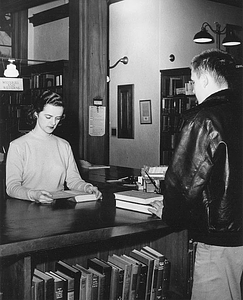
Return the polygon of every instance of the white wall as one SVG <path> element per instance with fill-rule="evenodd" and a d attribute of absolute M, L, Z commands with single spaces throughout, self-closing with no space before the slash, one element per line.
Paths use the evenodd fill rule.
<path fill-rule="evenodd" d="M 234 7 L 209 1 L 201 0 L 124 0 L 110 5 L 110 65 L 114 64 L 117 60 L 125 55 L 130 59 L 127 65 L 120 64 L 110 71 L 110 128 L 117 128 L 117 85 L 134 84 L 134 126 L 135 132 L 133 140 L 127 139 L 119 139 L 113 136 L 110 137 L 110 164 L 115 165 L 139 168 L 145 164 L 150 165 L 159 165 L 160 109 L 160 69 L 188 67 L 193 56 L 208 48 L 216 47 L 214 45 L 198 45 L 192 41 L 194 34 L 200 30 L 203 22 L 207 21 L 215 28 L 214 22 L 219 22 L 223 28 L 226 23 L 242 26 L 242 10 Z M 152 124 L 148 125 L 140 124 L 139 113 L 139 100 L 150 99 L 152 103 Z M 174 54 L 176 59 L 171 63 L 169 59 L 170 54 Z"/>
<path fill-rule="evenodd" d="M 34 27 L 32 23 L 29 23 L 28 30 L 28 58 L 35 60 L 41 60 L 48 61 L 68 59 L 69 55 L 69 18 L 64 18 L 59 20 L 48 23 Z M 38 13 L 64 4 L 69 1 L 63 0 L 57 0 L 28 10 L 28 17 L 32 17 L 33 15 Z"/>

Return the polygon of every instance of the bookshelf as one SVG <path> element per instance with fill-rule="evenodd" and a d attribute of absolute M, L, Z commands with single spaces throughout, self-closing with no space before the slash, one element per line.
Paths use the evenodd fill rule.
<path fill-rule="evenodd" d="M 192 92 L 192 87 L 190 83 L 190 68 L 181 68 L 177 69 L 173 69 L 161 70 L 161 111 L 160 134 L 160 165 L 168 165 L 170 161 L 177 142 L 178 136 L 179 135 L 183 112 L 188 109 L 194 107 L 197 103 L 196 99 Z"/>
<path fill-rule="evenodd" d="M 3 148 L 7 151 L 10 142 L 32 129 L 26 122 L 26 114 L 28 110 L 37 97 L 46 89 L 50 89 L 62 95 L 65 101 L 67 101 L 67 93 L 68 65 L 68 61 L 61 60 L 63 61 L 57 61 L 38 64 L 27 66 L 26 65 L 21 67 L 21 76 L 23 79 L 23 91 L 20 92 L 0 91 L 0 141 L 1 153 Z"/>

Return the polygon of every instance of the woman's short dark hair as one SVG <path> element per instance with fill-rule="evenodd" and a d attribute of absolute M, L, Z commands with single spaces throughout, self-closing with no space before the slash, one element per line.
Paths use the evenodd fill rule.
<path fill-rule="evenodd" d="M 33 104 L 31 109 L 29 111 L 27 116 L 27 120 L 29 124 L 34 125 L 36 122 L 36 114 L 39 114 L 44 109 L 45 105 L 50 104 L 54 106 L 57 106 L 65 108 L 65 106 L 62 97 L 58 94 L 52 91 L 48 90 L 46 90 L 37 98 L 35 103 Z M 63 120 L 65 116 L 63 113 L 62 117 L 62 121 Z"/>

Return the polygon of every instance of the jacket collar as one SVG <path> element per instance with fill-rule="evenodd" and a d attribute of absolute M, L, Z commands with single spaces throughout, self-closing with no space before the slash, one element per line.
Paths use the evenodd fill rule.
<path fill-rule="evenodd" d="M 226 89 L 222 90 L 213 94 L 212 94 L 208 97 L 201 103 L 195 107 L 187 111 L 185 111 L 184 116 L 185 119 L 189 118 L 192 114 L 193 115 L 202 109 L 206 107 L 211 107 L 224 104 L 228 102 L 230 102 L 231 94 L 232 96 L 232 91 L 229 89 Z"/>

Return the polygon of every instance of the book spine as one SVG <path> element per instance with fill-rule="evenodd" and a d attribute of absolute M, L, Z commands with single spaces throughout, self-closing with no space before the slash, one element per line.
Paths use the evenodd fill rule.
<path fill-rule="evenodd" d="M 86 277 L 82 275 L 80 279 L 80 296 L 79 300 L 87 300 L 86 297 L 86 285 L 87 279 Z"/>
<path fill-rule="evenodd" d="M 108 299 L 104 297 L 105 285 L 105 277 L 103 276 L 99 276 L 98 279 L 98 300 L 105 300 Z"/>
<path fill-rule="evenodd" d="M 99 280 L 97 275 L 96 274 L 92 274 L 91 291 L 91 300 L 98 300 L 98 294 L 99 282 L 98 282 Z"/>
<path fill-rule="evenodd" d="M 168 297 L 169 286 L 170 280 L 170 269 L 171 265 L 167 258 L 165 258 L 164 265 L 164 269 L 162 283 L 162 299 L 167 299 Z"/>

